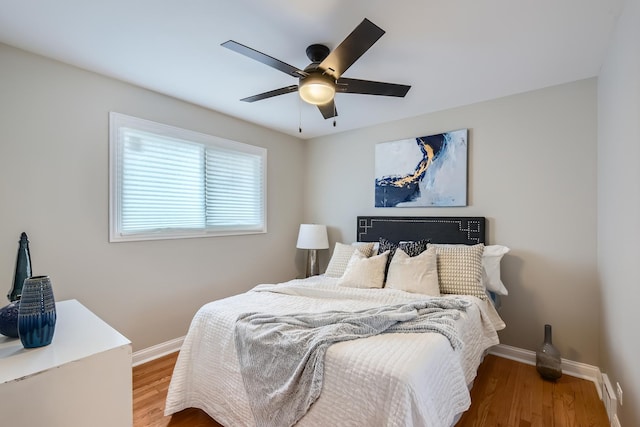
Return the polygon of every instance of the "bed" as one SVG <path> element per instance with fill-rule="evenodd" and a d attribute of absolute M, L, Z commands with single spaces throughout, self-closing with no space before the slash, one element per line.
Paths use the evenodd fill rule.
<path fill-rule="evenodd" d="M 243 294 L 204 304 L 194 317 L 178 357 L 167 396 L 164 414 L 169 415 L 190 407 L 200 408 L 221 424 L 227 426 L 285 425 L 308 426 L 451 426 L 470 405 L 470 390 L 478 367 L 489 348 L 498 343 L 497 331 L 505 327 L 490 299 L 481 295 L 451 294 L 435 297 L 398 289 L 345 286 L 344 280 L 354 263 L 339 277 L 330 277 L 330 267 L 324 275 L 277 284 L 262 284 Z M 328 314 L 350 318 L 355 312 L 359 331 L 363 318 L 379 321 L 408 315 L 388 329 L 380 326 L 379 333 L 369 333 L 360 338 L 329 341 L 320 354 L 320 378 L 314 370 L 309 388 L 318 392 L 317 396 L 295 391 L 295 399 L 291 399 L 291 389 L 280 388 L 305 375 L 298 371 L 282 381 L 276 368 L 280 360 L 307 351 L 294 346 L 271 352 L 290 337 L 280 323 L 274 336 L 281 340 L 257 347 L 248 346 L 245 332 L 252 327 L 263 326 L 265 318 L 298 322 L 299 316 L 314 322 Z M 425 242 L 436 247 L 475 246 L 485 244 L 485 219 L 481 217 L 382 217 L 357 217 L 357 238 L 360 246 L 386 239 L 402 248 L 400 242 Z M 286 410 L 282 416 L 273 403 L 284 396 L 285 403 L 300 400 L 302 393 L 302 404 Z M 434 318 L 425 323 L 414 314 L 425 313 Z M 240 323 L 247 320 L 258 322 L 244 328 Z M 424 329 L 402 329 L 406 324 Z M 361 262 L 374 263 L 374 255 Z M 329 267 L 338 251 L 337 243 Z"/>

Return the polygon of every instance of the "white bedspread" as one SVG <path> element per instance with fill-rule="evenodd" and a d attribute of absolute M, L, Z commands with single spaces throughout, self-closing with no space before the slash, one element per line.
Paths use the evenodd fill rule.
<path fill-rule="evenodd" d="M 392 333 L 330 345 L 325 357 L 324 383 L 321 395 L 297 426 L 432 426 L 451 426 L 456 415 L 468 409 L 470 402 L 468 387 L 475 377 L 477 368 L 486 349 L 498 343 L 496 331 L 505 326 L 490 304 L 474 297 L 462 297 L 473 304 L 457 320 L 459 336 L 465 344 L 461 351 L 454 351 L 446 337 L 436 333 Z M 424 296 L 388 289 L 360 289 L 336 287 L 337 280 L 320 276 L 304 280 L 297 280 L 277 285 L 261 285 L 244 294 L 209 303 L 201 308 L 195 315 L 177 361 L 168 394 L 165 410 L 166 415 L 191 407 L 201 408 L 224 426 L 255 426 L 240 372 L 234 341 L 234 323 L 240 313 L 267 311 L 274 314 L 288 314 L 300 312 L 316 313 L 331 310 L 358 310 L 413 301 Z"/>

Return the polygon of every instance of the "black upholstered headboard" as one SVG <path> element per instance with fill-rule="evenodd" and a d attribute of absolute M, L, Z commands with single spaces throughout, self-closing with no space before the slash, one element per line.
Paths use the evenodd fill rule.
<path fill-rule="evenodd" d="M 364 242 L 377 242 L 381 236 L 393 242 L 428 239 L 432 243 L 471 244 L 485 243 L 485 217 L 406 217 L 384 216 L 357 216 L 357 241 Z"/>

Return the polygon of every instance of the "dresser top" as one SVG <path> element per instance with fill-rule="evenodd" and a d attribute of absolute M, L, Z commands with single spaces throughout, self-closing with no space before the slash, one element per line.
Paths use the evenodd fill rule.
<path fill-rule="evenodd" d="M 51 345 L 32 349 L 25 349 L 19 338 L 11 338 L 0 335 L 0 385 L 36 374 L 100 353 L 116 348 L 131 345 L 130 341 L 93 313 L 76 300 L 68 300 L 56 303 L 57 320 L 53 339 Z"/>

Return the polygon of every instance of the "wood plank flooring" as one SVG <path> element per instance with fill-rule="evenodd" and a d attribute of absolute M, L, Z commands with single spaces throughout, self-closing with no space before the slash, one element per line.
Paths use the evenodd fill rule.
<path fill-rule="evenodd" d="M 488 354 L 480 367 L 472 392 L 472 405 L 455 427 L 605 427 L 609 425 L 604 407 L 592 382 L 565 375 L 555 383 L 541 380 L 534 367 Z M 165 399 L 177 352 L 151 362 L 133 368 L 133 387 L 134 427 L 222 427 L 202 411 L 197 409 L 188 409 L 167 418 L 163 415 Z"/>
<path fill-rule="evenodd" d="M 607 427 L 609 423 L 603 403 L 599 400 L 596 388 L 593 382 L 565 375 L 555 382 L 542 380 L 534 367 L 488 354 L 480 367 L 471 392 L 472 406 L 463 416 L 456 427 L 504 426 L 523 427 Z"/>

